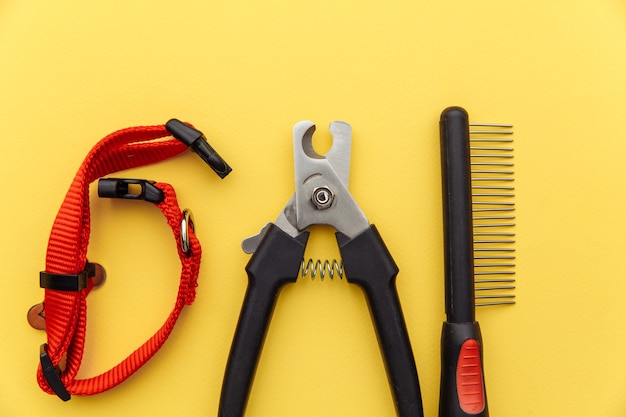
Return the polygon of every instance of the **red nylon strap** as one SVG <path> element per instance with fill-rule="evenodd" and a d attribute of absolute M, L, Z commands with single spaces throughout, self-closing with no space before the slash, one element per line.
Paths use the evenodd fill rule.
<path fill-rule="evenodd" d="M 173 187 L 164 183 L 156 183 L 155 186 L 163 191 L 165 200 L 157 205 L 164 215 L 173 232 L 182 266 L 181 278 L 175 306 L 164 324 L 152 337 L 120 363 L 105 373 L 88 379 L 77 380 L 76 376 L 80 367 L 84 349 L 86 325 L 86 298 L 93 286 L 91 279 L 87 288 L 76 292 L 45 289 L 44 301 L 46 315 L 47 353 L 55 367 L 66 357 L 66 367 L 59 375 L 69 394 L 88 395 L 100 393 L 121 383 L 148 361 L 163 344 L 171 332 L 184 305 L 194 302 L 201 255 L 200 244 L 193 231 L 189 230 L 190 253 L 183 252 L 180 243 L 182 213 L 178 205 Z M 85 159 L 74 179 L 54 222 L 47 248 L 46 272 L 54 274 L 77 274 L 85 269 L 90 230 L 89 185 L 98 178 L 122 170 L 158 162 L 180 154 L 188 148 L 176 139 L 155 140 L 170 135 L 163 125 L 124 129 L 110 134 L 95 145 Z M 37 376 L 40 387 L 46 392 L 54 394 L 47 381 L 40 365 Z"/>

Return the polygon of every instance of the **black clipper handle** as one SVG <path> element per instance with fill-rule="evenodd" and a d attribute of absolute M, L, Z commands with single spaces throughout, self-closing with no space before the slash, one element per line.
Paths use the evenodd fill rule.
<path fill-rule="evenodd" d="M 442 329 L 441 373 L 439 417 L 489 417 L 486 394 L 484 382 L 482 344 L 480 328 L 478 322 L 468 323 L 453 323 L 445 322 Z"/>
<path fill-rule="evenodd" d="M 296 281 L 308 238 L 308 231 L 294 239 L 271 223 L 262 241 L 246 266 L 249 282 L 230 352 L 223 382 L 218 414 L 219 417 L 243 417 L 264 340 L 280 289 L 284 284 Z"/>
<path fill-rule="evenodd" d="M 336 235 L 343 261 L 347 280 L 360 286 L 365 293 L 383 357 L 398 416 L 403 417 L 423 417 L 423 409 L 419 382 L 414 357 L 395 285 L 396 276 L 399 270 L 392 258 L 375 226 L 371 225 L 369 229 L 352 239 L 340 233 Z"/>

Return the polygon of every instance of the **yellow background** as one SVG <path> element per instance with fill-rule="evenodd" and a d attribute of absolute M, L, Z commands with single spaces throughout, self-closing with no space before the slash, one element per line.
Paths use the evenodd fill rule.
<path fill-rule="evenodd" d="M 477 314 L 483 331 L 487 390 L 491 416 L 623 416 L 626 412 L 626 306 L 625 215 L 626 3 L 622 0 L 580 1 L 276 1 L 32 1 L 0 0 L 0 159 L 2 288 L 0 292 L 0 416 L 216 416 L 223 372 L 247 282 L 244 267 L 249 257 L 240 250 L 240 241 L 274 220 L 294 190 L 291 136 L 292 124 L 305 118 L 317 122 L 316 144 L 321 153 L 330 145 L 329 121 L 346 120 L 354 127 L 350 190 L 372 223 L 378 227 L 400 269 L 397 284 L 418 367 L 426 417 L 437 416 L 439 377 L 439 341 L 443 311 L 441 201 L 438 126 L 439 113 L 449 105 L 465 106 L 472 120 L 515 123 L 517 208 L 517 306 L 481 309 Z M 194 123 L 235 170 L 222 182 L 192 153 L 122 175 L 169 182 L 176 188 L 181 205 L 193 208 L 204 253 L 196 303 L 185 310 L 165 347 L 139 372 L 110 392 L 65 402 L 41 392 L 35 381 L 39 347 L 46 335 L 29 327 L 25 319 L 27 309 L 44 298 L 38 284 L 51 224 L 75 172 L 90 148 L 108 133 L 129 126 L 163 123 L 173 116 Z M 342 281 L 301 280 L 281 292 L 250 397 L 246 416 L 395 416 L 392 401 L 365 301 L 359 289 Z M 88 256 L 108 268 L 107 284 L 90 296 L 87 345 L 80 376 L 89 377 L 111 368 L 157 330 L 173 305 L 180 269 L 169 229 L 158 211 L 146 203 L 98 200 L 92 192 L 93 231 Z M 331 259 L 339 254 L 330 230 L 315 229 L 306 256 Z"/>

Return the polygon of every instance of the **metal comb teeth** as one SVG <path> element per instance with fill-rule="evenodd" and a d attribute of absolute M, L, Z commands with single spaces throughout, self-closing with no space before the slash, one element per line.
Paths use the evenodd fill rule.
<path fill-rule="evenodd" d="M 470 123 L 470 152 L 472 195 L 472 209 L 474 240 L 474 266 L 476 306 L 483 306 L 515 304 L 515 296 L 512 292 L 515 288 L 515 203 L 513 148 L 513 126 L 509 124 L 487 123 Z"/>

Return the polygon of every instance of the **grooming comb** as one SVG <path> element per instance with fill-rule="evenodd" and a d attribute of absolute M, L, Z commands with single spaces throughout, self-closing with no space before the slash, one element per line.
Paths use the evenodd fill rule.
<path fill-rule="evenodd" d="M 472 208 L 474 255 L 474 268 L 476 299 L 476 306 L 507 305 L 514 304 L 515 274 L 515 233 L 514 174 L 512 125 L 492 123 L 469 123 L 470 156 L 472 197 Z"/>
<path fill-rule="evenodd" d="M 481 331 L 475 316 L 475 306 L 513 304 L 514 274 L 514 204 L 513 169 L 511 140 L 512 126 L 503 124 L 469 124 L 467 111 L 459 107 L 450 107 L 443 111 L 440 122 L 443 198 L 446 321 L 443 326 L 441 358 L 440 417 L 489 416 L 484 382 Z"/>

